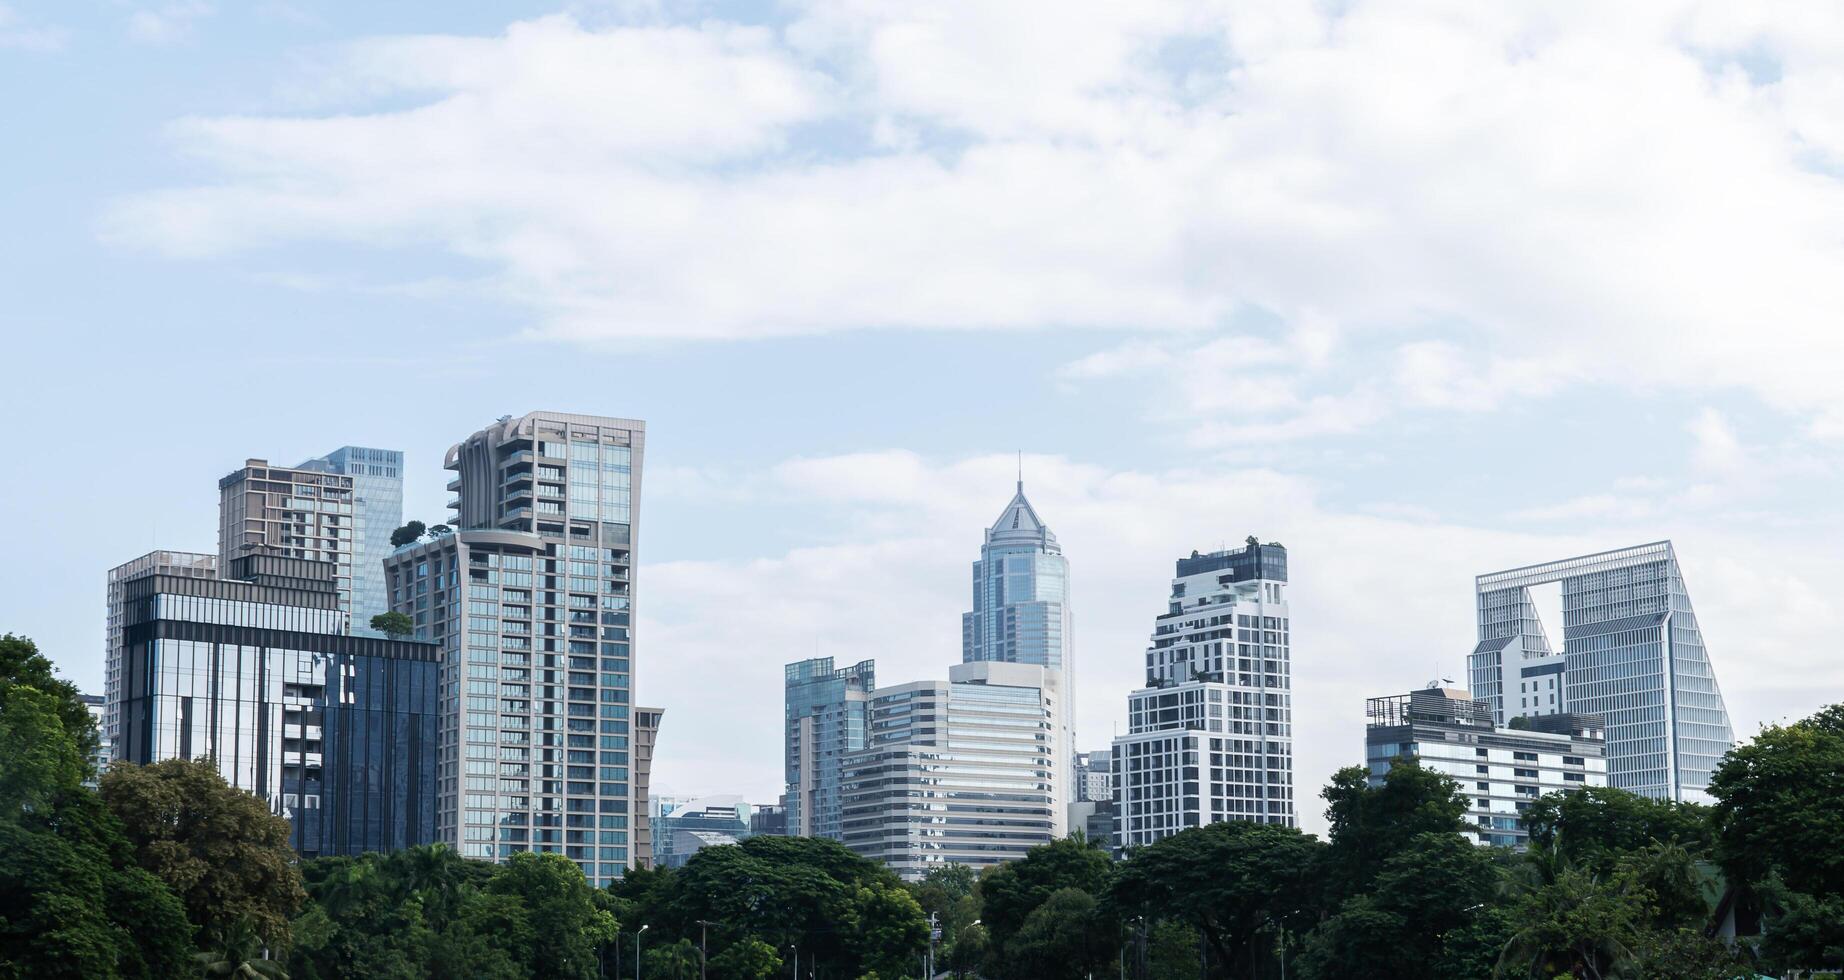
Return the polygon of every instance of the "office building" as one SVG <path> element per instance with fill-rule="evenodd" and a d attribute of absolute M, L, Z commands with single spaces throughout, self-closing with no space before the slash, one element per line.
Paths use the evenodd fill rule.
<path fill-rule="evenodd" d="M 847 847 L 913 881 L 947 863 L 960 863 L 979 869 L 1024 856 L 1025 851 L 1053 840 L 1067 815 L 1058 813 L 1054 789 L 1055 742 L 1061 710 L 1055 672 L 1035 664 L 980 662 L 953 665 L 948 682 L 924 681 L 878 689 L 871 699 L 869 745 L 846 756 L 841 787 L 843 838 Z"/>
<path fill-rule="evenodd" d="M 654 866 L 661 868 L 682 868 L 695 852 L 705 847 L 737 843 L 751 836 L 752 810 L 739 795 L 720 795 L 693 799 L 655 798 L 651 805 Z"/>
<path fill-rule="evenodd" d="M 1471 683 L 1498 723 L 1557 709 L 1604 719 L 1609 785 L 1653 798 L 1706 803 L 1710 774 L 1733 743 L 1733 734 L 1716 678 L 1670 541 L 1659 542 L 1482 575 L 1476 581 L 1480 637 L 1468 664 Z M 1532 588 L 1559 585 L 1564 646 L 1559 658 L 1553 651 L 1537 614 Z"/>
<path fill-rule="evenodd" d="M 1092 800 L 1070 803 L 1068 824 L 1071 836 L 1079 832 L 1089 841 L 1104 849 L 1114 850 L 1113 833 L 1115 813 L 1112 801 L 1106 799 Z"/>
<path fill-rule="evenodd" d="M 126 608 L 125 585 L 128 581 L 156 574 L 169 578 L 213 579 L 218 575 L 218 557 L 212 554 L 157 550 L 111 569 L 107 575 L 107 587 L 104 717 L 100 731 L 101 742 L 109 748 L 111 761 L 115 758 L 114 747 L 120 736 L 119 708 L 122 700 L 120 681 L 124 662 L 123 625 Z"/>
<path fill-rule="evenodd" d="M 786 665 L 784 669 L 784 795 L 782 799 L 788 835 L 841 840 L 840 775 L 845 756 L 866 746 L 868 702 L 875 684 L 874 661 L 866 660 L 845 668 L 835 668 L 833 658 L 815 658 Z"/>
<path fill-rule="evenodd" d="M 750 818 L 750 836 L 788 836 L 787 812 L 784 806 L 777 804 L 762 804 L 754 806 Z"/>
<path fill-rule="evenodd" d="M 92 790 L 98 786 L 98 777 L 108 766 L 113 759 L 113 754 L 111 744 L 103 733 L 106 717 L 106 698 L 100 695 L 80 694 L 78 699 L 85 705 L 97 734 L 97 743 L 89 759 L 92 775 L 84 781 Z"/>
<path fill-rule="evenodd" d="M 1489 703 L 1473 699 L 1468 691 L 1432 687 L 1402 695 L 1367 700 L 1366 756 L 1371 786 L 1380 786 L 1396 760 L 1414 760 L 1424 768 L 1452 776 L 1468 803 L 1466 834 L 1478 844 L 1524 848 L 1529 842 L 1523 814 L 1540 795 L 1608 784 L 1607 762 L 1600 718 L 1564 713 L 1523 718 L 1516 727 L 1497 726 Z"/>
<path fill-rule="evenodd" d="M 1020 479 L 1014 495 L 993 525 L 985 530 L 979 558 L 973 565 L 973 609 L 962 616 L 963 663 L 990 662 L 1039 665 L 1056 675 L 1053 683 L 1060 704 L 1053 764 L 1055 825 L 1060 835 L 1064 830 L 1067 804 L 1075 799 L 1073 761 L 1075 750 L 1074 682 L 1069 568 L 1057 539 L 1026 499 Z"/>
<path fill-rule="evenodd" d="M 1158 616 L 1146 656 L 1146 687 L 1129 694 L 1129 732 L 1113 740 L 1112 757 L 1116 848 L 1144 845 L 1186 829 L 1228 819 L 1294 826 L 1293 773 L 1287 550 L 1279 544 L 1262 544 L 1251 536 L 1244 548 L 1179 558 L 1166 610 Z"/>
<path fill-rule="evenodd" d="M 403 452 L 366 447 L 346 446 L 299 464 L 295 469 L 350 476 L 356 524 L 352 545 L 352 632 L 363 635 L 382 635 L 368 626 L 372 617 L 390 610 L 382 563 L 394 549 L 390 536 L 403 522 Z"/>
<path fill-rule="evenodd" d="M 263 459 L 248 459 L 244 466 L 219 480 L 220 499 L 219 566 L 226 567 L 233 559 L 261 553 L 327 563 L 333 567 L 340 609 L 350 623 L 352 611 L 354 555 L 358 540 L 358 515 L 354 501 L 354 477 L 320 470 L 272 466 Z"/>
<path fill-rule="evenodd" d="M 1075 802 L 1112 801 L 1110 749 L 1075 754 L 1073 767 Z"/>
<path fill-rule="evenodd" d="M 193 575 L 203 564 L 148 558 L 123 566 L 134 570 L 111 578 L 112 593 L 119 599 L 119 671 L 112 708 L 120 726 L 115 745 L 117 758 L 137 764 L 210 757 L 230 784 L 252 792 L 290 822 L 293 847 L 305 857 L 393 850 L 435 840 L 438 650 L 428 643 L 347 635 L 334 564 L 258 552 L 233 559 L 216 576 Z"/>
<path fill-rule="evenodd" d="M 634 707 L 634 598 L 644 434 L 640 421 L 546 412 L 499 420 L 447 450 L 452 531 L 395 550 L 384 563 L 392 608 L 412 618 L 414 634 L 442 650 L 438 837 L 468 857 L 496 860 L 527 851 L 565 854 L 599 888 L 632 865 L 651 865 L 645 789 L 660 711 Z"/>

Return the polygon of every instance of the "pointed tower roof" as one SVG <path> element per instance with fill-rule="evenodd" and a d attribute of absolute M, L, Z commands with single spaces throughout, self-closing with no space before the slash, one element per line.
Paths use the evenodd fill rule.
<path fill-rule="evenodd" d="M 987 544 L 1033 544 L 1053 553 L 1060 553 L 1055 536 L 1041 520 L 1026 497 L 1021 479 L 1017 484 L 1015 495 L 995 522 L 986 531 Z"/>

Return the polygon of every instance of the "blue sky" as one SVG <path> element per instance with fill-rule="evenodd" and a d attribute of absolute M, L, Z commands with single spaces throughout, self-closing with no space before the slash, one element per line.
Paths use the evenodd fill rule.
<path fill-rule="evenodd" d="M 1006 502 L 1019 449 L 1032 499 L 1068 548 L 1076 587 L 1081 741 L 1098 748 L 1119 721 L 1175 556 L 1260 533 L 1293 551 L 1301 802 L 1361 749 L 1361 700 L 1457 672 L 1470 641 L 1473 573 L 1663 537 L 1675 539 L 1737 729 L 1812 711 L 1844 687 L 1837 604 L 1844 359 L 1844 68 L 1833 11 L 1715 4 L 1497 9 L 1440 2 L 1224 9 L 1202 4 L 368 5 L 0 2 L 0 320 L 9 379 L 0 397 L 17 436 L 0 487 L 0 628 L 32 634 L 79 683 L 100 686 L 104 571 L 153 547 L 215 548 L 215 480 L 251 455 L 289 462 L 352 442 L 408 452 L 410 516 L 441 517 L 441 451 L 498 415 L 546 408 L 648 419 L 640 694 L 668 711 L 655 785 L 666 793 L 777 792 L 780 664 L 815 653 L 877 660 L 885 682 L 940 675 L 953 659 L 980 529 Z"/>

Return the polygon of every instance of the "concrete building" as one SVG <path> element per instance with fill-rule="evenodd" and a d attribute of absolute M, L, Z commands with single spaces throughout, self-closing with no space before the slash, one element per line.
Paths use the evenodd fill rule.
<path fill-rule="evenodd" d="M 1480 637 L 1468 664 L 1471 687 L 1501 725 L 1516 717 L 1574 711 L 1605 720 L 1609 784 L 1654 799 L 1709 803 L 1707 788 L 1712 771 L 1734 742 L 1729 717 L 1670 541 L 1664 541 L 1481 575 L 1476 582 Z M 1532 588 L 1560 586 L 1563 652 L 1555 654 L 1538 616 Z"/>
<path fill-rule="evenodd" d="M 1468 802 L 1468 835 L 1478 844 L 1524 848 L 1529 842 L 1522 815 L 1541 794 L 1609 784 L 1603 732 L 1599 718 L 1565 713 L 1522 718 L 1518 728 L 1495 726 L 1490 703 L 1473 699 L 1468 691 L 1433 687 L 1403 695 L 1367 700 L 1366 757 L 1372 786 L 1380 785 L 1396 760 L 1407 759 L 1455 778 Z"/>
<path fill-rule="evenodd" d="M 109 748 L 111 761 L 115 758 L 114 747 L 120 736 L 119 708 L 122 698 L 120 683 L 124 664 L 123 625 L 127 610 L 125 585 L 128 581 L 156 574 L 171 578 L 214 579 L 218 573 L 218 556 L 211 554 L 157 550 L 113 568 L 107 574 L 107 591 L 104 711 L 100 731 L 102 743 Z"/>
<path fill-rule="evenodd" d="M 351 477 L 356 524 L 352 545 L 352 632 L 362 635 L 382 635 L 368 626 L 373 616 L 390 610 L 382 562 L 394 549 L 390 539 L 394 530 L 403 524 L 403 455 L 402 451 L 344 445 L 330 453 L 300 463 L 295 470 L 323 472 Z"/>
<path fill-rule="evenodd" d="M 750 836 L 789 836 L 786 808 L 777 802 L 776 804 L 762 804 L 754 806 L 750 818 Z"/>
<path fill-rule="evenodd" d="M 651 829 L 654 836 L 653 853 L 655 867 L 680 869 L 696 852 L 704 847 L 738 843 L 751 836 L 751 809 L 741 796 L 719 795 L 692 799 L 658 798 L 651 803 Z"/>
<path fill-rule="evenodd" d="M 327 563 L 333 567 L 340 609 L 350 623 L 353 606 L 353 575 L 359 516 L 355 505 L 353 477 L 321 470 L 273 466 L 263 459 L 249 459 L 244 466 L 219 480 L 220 499 L 219 566 L 226 567 L 233 559 L 261 553 Z"/>
<path fill-rule="evenodd" d="M 973 607 L 962 618 L 963 661 L 1041 665 L 1051 673 L 1060 704 L 1053 767 L 1054 822 L 1059 835 L 1065 831 L 1066 805 L 1075 800 L 1073 761 L 1075 752 L 1074 663 L 1069 567 L 1056 538 L 1025 497 L 1021 478 L 1012 499 L 984 535 L 979 559 L 973 563 Z"/>
<path fill-rule="evenodd" d="M 398 549 L 384 562 L 391 606 L 413 619 L 415 636 L 437 645 L 443 653 L 438 836 L 468 857 L 498 860 L 523 851 L 563 853 L 599 888 L 632 866 L 651 864 L 645 790 L 660 711 L 635 707 L 635 583 L 645 428 L 640 421 L 548 412 L 503 418 L 448 449 L 453 530 Z"/>
<path fill-rule="evenodd" d="M 782 798 L 788 835 L 841 840 L 840 780 L 842 763 L 848 754 L 866 747 L 868 702 L 875 684 L 874 661 L 866 660 L 845 668 L 835 668 L 833 658 L 814 658 L 784 666 L 784 794 Z"/>
<path fill-rule="evenodd" d="M 1112 775 L 1110 750 L 1104 749 L 1092 752 L 1075 754 L 1073 768 L 1075 802 L 1098 801 L 1112 801 Z M 1071 824 L 1072 829 L 1077 825 Z"/>
<path fill-rule="evenodd" d="M 137 764 L 210 757 L 230 784 L 254 793 L 291 822 L 293 847 L 305 857 L 393 850 L 435 840 L 438 649 L 428 643 L 349 636 L 333 564 L 258 552 L 232 559 L 217 576 L 197 575 L 203 564 L 144 558 L 110 583 L 119 606 L 119 670 L 110 709 L 117 722 L 116 757 Z"/>
<path fill-rule="evenodd" d="M 1185 829 L 1225 820 L 1239 820 L 1295 826 L 1291 712 L 1290 623 L 1286 593 L 1288 572 L 1286 548 L 1250 537 L 1245 548 L 1179 558 L 1166 611 L 1157 617 L 1146 659 L 1146 687 L 1129 694 L 1129 733 L 1114 739 L 1111 755 L 1118 849 L 1144 845 Z"/>
<path fill-rule="evenodd" d="M 948 682 L 923 681 L 877 689 L 871 700 L 869 745 L 846 757 L 842 779 L 842 830 L 845 844 L 855 852 L 884 864 L 907 880 L 918 880 L 932 869 L 954 862 L 981 869 L 1021 857 L 1030 848 L 1053 840 L 1067 815 L 1057 813 L 1054 785 L 1055 745 L 1061 710 L 1055 672 L 1036 664 L 978 662 L 954 665 Z"/>

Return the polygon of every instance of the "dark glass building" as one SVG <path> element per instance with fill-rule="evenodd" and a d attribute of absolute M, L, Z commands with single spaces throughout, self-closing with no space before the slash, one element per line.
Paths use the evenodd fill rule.
<path fill-rule="evenodd" d="M 233 559 L 220 578 L 167 575 L 159 565 L 122 583 L 119 759 L 142 765 L 173 758 L 212 758 L 227 781 L 264 799 L 293 825 L 293 846 L 305 857 L 393 850 L 435 840 L 438 650 L 434 644 L 349 635 L 332 564 L 262 553 Z"/>

